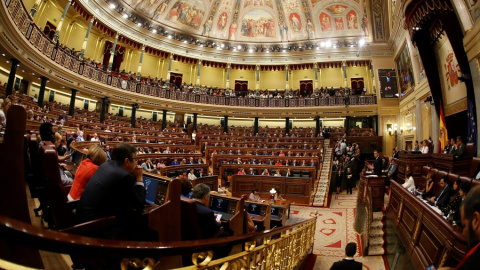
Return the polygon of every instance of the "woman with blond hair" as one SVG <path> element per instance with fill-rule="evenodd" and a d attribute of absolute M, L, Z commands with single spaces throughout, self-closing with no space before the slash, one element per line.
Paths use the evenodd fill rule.
<path fill-rule="evenodd" d="M 87 158 L 81 162 L 75 174 L 74 182 L 68 195 L 68 200 L 71 201 L 80 199 L 81 195 L 84 191 L 85 187 L 90 179 L 95 173 L 100 165 L 107 161 L 107 156 L 105 152 L 100 146 L 94 146 L 90 147 L 87 153 Z"/>

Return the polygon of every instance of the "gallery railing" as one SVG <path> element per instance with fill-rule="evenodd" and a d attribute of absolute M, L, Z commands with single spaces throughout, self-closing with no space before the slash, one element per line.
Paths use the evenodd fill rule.
<path fill-rule="evenodd" d="M 69 52 L 63 50 L 44 34 L 41 30 L 32 20 L 21 0 L 6 0 L 5 3 L 9 14 L 18 29 L 29 42 L 43 54 L 59 65 L 88 79 L 126 91 L 138 93 L 143 95 L 187 102 L 217 105 L 248 107 L 312 107 L 360 105 L 372 105 L 377 103 L 376 95 L 365 96 L 357 95 L 345 97 L 338 97 L 336 96 L 330 97 L 295 98 L 277 99 L 238 97 L 216 96 L 191 92 L 185 92 L 172 90 L 158 86 L 146 85 L 136 81 L 127 79 L 114 73 L 110 73 L 92 66 L 73 55 Z"/>

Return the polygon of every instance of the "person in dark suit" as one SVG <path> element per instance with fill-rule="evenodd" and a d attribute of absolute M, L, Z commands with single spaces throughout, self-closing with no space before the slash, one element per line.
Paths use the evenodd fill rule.
<path fill-rule="evenodd" d="M 399 152 L 400 152 L 398 148 L 399 147 L 395 147 L 393 150 L 393 158 L 398 159 L 399 157 Z"/>
<path fill-rule="evenodd" d="M 214 212 L 210 208 L 206 207 L 209 200 L 210 193 L 210 189 L 207 185 L 203 184 L 197 184 L 193 189 L 193 197 L 196 201 L 197 210 L 199 226 L 202 233 L 202 239 L 206 239 L 211 238 L 220 233 L 222 228 L 220 222 L 217 222 Z"/>
<path fill-rule="evenodd" d="M 363 264 L 354 260 L 353 257 L 355 255 L 357 247 L 356 243 L 352 242 L 351 242 L 349 243 L 348 243 L 345 249 L 346 256 L 347 257 L 342 260 L 334 263 L 330 269 L 331 270 L 362 270 L 363 266 Z"/>
<path fill-rule="evenodd" d="M 376 151 L 375 149 L 374 154 L 375 160 L 373 166 L 372 164 L 368 164 L 368 169 L 373 170 L 373 173 L 377 175 L 381 175 L 382 173 L 383 166 L 383 162 L 381 158 L 380 159 L 380 154 L 377 149 Z"/>
<path fill-rule="evenodd" d="M 387 175 L 386 182 L 386 186 L 390 186 L 390 180 L 396 180 L 398 165 L 396 162 L 396 159 L 391 159 L 389 167 L 387 169 Z"/>
<path fill-rule="evenodd" d="M 152 240 L 148 234 L 148 225 L 141 217 L 144 209 L 146 192 L 144 186 L 142 175 L 143 175 L 142 168 L 137 165 L 136 148 L 128 143 L 123 142 L 116 145 L 111 154 L 112 160 L 105 163 L 100 166 L 87 184 L 78 203 L 77 209 L 75 214 L 77 222 L 82 223 L 109 216 L 116 216 L 116 221 L 112 228 L 105 232 L 102 236 L 109 239 L 130 240 L 135 240 L 139 241 Z"/>
<path fill-rule="evenodd" d="M 461 222 L 463 226 L 463 234 L 467 240 L 467 244 L 471 249 L 455 268 L 459 270 L 478 269 L 478 265 L 480 264 L 480 226 L 478 226 L 480 218 L 480 187 L 476 186 L 470 190 L 470 191 L 465 197 L 462 204 L 461 211 Z M 452 268 L 439 268 L 442 269 L 454 269 Z"/>
<path fill-rule="evenodd" d="M 449 201 L 451 190 L 449 186 L 447 181 L 443 178 L 441 178 L 439 182 L 441 189 L 436 195 L 430 198 L 429 204 L 435 206 L 440 207 L 446 207 Z"/>
<path fill-rule="evenodd" d="M 461 136 L 458 136 L 457 139 L 455 147 L 455 150 L 453 150 L 452 154 L 454 157 L 454 159 L 461 159 L 465 155 L 466 149 L 465 145 Z"/>

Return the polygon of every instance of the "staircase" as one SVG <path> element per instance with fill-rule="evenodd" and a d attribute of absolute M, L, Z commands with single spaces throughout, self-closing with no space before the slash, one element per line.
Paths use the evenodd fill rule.
<path fill-rule="evenodd" d="M 384 238 L 385 230 L 384 215 L 381 211 L 379 212 L 373 212 L 373 216 L 372 223 L 370 227 L 369 236 L 369 240 L 368 255 L 372 256 L 373 255 L 385 255 L 385 246 L 384 248 L 385 242 Z"/>
<path fill-rule="evenodd" d="M 329 139 L 324 139 L 324 147 L 323 164 L 322 169 L 320 173 L 320 176 L 314 188 L 314 192 L 312 193 L 312 197 L 310 201 L 312 202 L 312 206 L 324 207 L 328 205 L 328 192 L 330 176 L 331 171 L 332 149 L 330 145 Z"/>

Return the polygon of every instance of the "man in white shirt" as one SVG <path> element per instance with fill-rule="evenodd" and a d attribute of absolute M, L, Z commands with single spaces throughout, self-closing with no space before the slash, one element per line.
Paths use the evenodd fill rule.
<path fill-rule="evenodd" d="M 411 173 L 410 171 L 409 173 L 407 173 L 405 182 L 402 186 L 408 190 L 411 191 L 411 190 L 415 190 L 415 183 Z"/>
<path fill-rule="evenodd" d="M 197 178 L 194 173 L 194 169 L 190 169 L 190 171 L 187 177 L 188 177 L 188 180 L 193 181 L 191 180 L 196 180 Z"/>
<path fill-rule="evenodd" d="M 97 133 L 94 133 L 93 138 L 92 136 L 91 141 L 99 141 L 99 137 L 98 137 Z"/>

